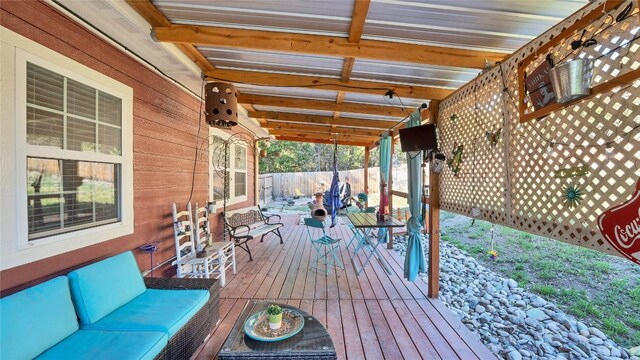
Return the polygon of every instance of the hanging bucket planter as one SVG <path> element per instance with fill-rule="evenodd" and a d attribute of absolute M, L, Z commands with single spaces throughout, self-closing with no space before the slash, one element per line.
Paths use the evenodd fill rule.
<path fill-rule="evenodd" d="M 550 72 L 551 80 L 552 84 L 558 103 L 566 103 L 589 95 L 590 94 L 593 71 L 593 59 L 576 59 L 553 67 Z"/>
<path fill-rule="evenodd" d="M 261 149 L 260 152 L 260 157 L 264 158 L 267 157 L 267 150 L 265 149 Z"/>

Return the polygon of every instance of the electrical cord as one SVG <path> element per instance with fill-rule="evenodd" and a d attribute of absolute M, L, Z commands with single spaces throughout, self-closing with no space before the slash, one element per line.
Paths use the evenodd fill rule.
<path fill-rule="evenodd" d="M 198 128 L 196 136 L 196 145 L 194 161 L 193 166 L 192 179 L 190 192 L 189 199 L 187 202 L 187 204 L 191 202 L 193 194 L 195 182 L 195 177 L 197 165 L 199 150 L 199 146 L 197 146 L 200 139 L 200 135 L 202 124 L 202 115 L 203 113 L 202 108 L 204 100 L 204 93 L 205 81 L 203 78 L 201 87 L 200 100 L 198 122 Z"/>

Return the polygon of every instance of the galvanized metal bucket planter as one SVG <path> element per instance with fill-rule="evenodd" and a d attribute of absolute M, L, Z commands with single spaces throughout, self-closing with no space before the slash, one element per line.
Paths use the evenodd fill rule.
<path fill-rule="evenodd" d="M 593 72 L 593 59 L 576 59 L 553 67 L 550 72 L 551 80 L 558 103 L 566 103 L 589 95 L 591 90 L 591 84 Z"/>

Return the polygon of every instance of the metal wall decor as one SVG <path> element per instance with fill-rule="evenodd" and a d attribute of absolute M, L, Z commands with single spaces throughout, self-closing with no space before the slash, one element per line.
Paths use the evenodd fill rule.
<path fill-rule="evenodd" d="M 259 147 L 257 146 L 259 141 L 266 140 L 269 138 L 255 138 L 254 135 L 241 131 L 233 133 L 228 139 L 224 140 L 217 136 L 210 136 L 207 141 L 202 142 L 200 153 L 204 156 L 210 153 L 211 168 L 215 176 L 220 176 L 223 180 L 223 213 L 227 212 L 227 204 L 231 186 L 229 176 L 227 175 L 229 166 L 233 160 L 231 157 L 231 144 L 238 144 L 246 147 L 248 154 L 258 155 L 260 151 Z M 228 240 L 228 230 L 225 223 L 223 239 Z"/>
<path fill-rule="evenodd" d="M 206 84 L 204 89 L 205 103 L 205 117 L 208 124 L 213 127 L 224 128 L 230 128 L 238 124 L 237 100 L 238 94 L 234 85 L 229 83 L 215 82 Z"/>
<path fill-rule="evenodd" d="M 570 207 L 570 208 L 574 208 L 584 199 L 584 195 L 583 191 L 579 186 L 575 185 L 568 185 L 563 189 L 564 197 L 564 203 Z"/>
<path fill-rule="evenodd" d="M 598 219 L 598 227 L 603 236 L 617 251 L 630 260 L 640 265 L 640 177 L 636 183 L 636 187 L 630 199 L 605 211 Z"/>
<path fill-rule="evenodd" d="M 491 146 L 492 147 L 496 147 L 496 146 L 500 139 L 502 131 L 502 128 L 499 128 L 497 131 L 493 132 L 488 132 L 490 131 L 485 132 L 485 135 L 487 140 Z"/>
<path fill-rule="evenodd" d="M 457 177 L 459 171 L 461 166 L 462 160 L 462 156 L 464 148 L 464 144 L 454 144 L 454 149 L 452 153 L 452 158 L 447 161 L 447 164 L 456 177 Z"/>

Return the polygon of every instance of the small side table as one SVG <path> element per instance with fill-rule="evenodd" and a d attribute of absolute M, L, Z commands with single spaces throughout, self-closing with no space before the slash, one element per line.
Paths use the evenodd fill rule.
<path fill-rule="evenodd" d="M 254 359 L 288 359 L 331 360 L 337 359 L 336 351 L 331 338 L 324 326 L 314 317 L 299 309 L 288 305 L 278 304 L 282 307 L 298 311 L 305 319 L 304 328 L 296 335 L 288 339 L 275 342 L 263 342 L 252 339 L 244 334 L 244 324 L 248 317 L 267 308 L 273 302 L 249 300 L 240 315 L 218 354 L 219 360 Z"/>

